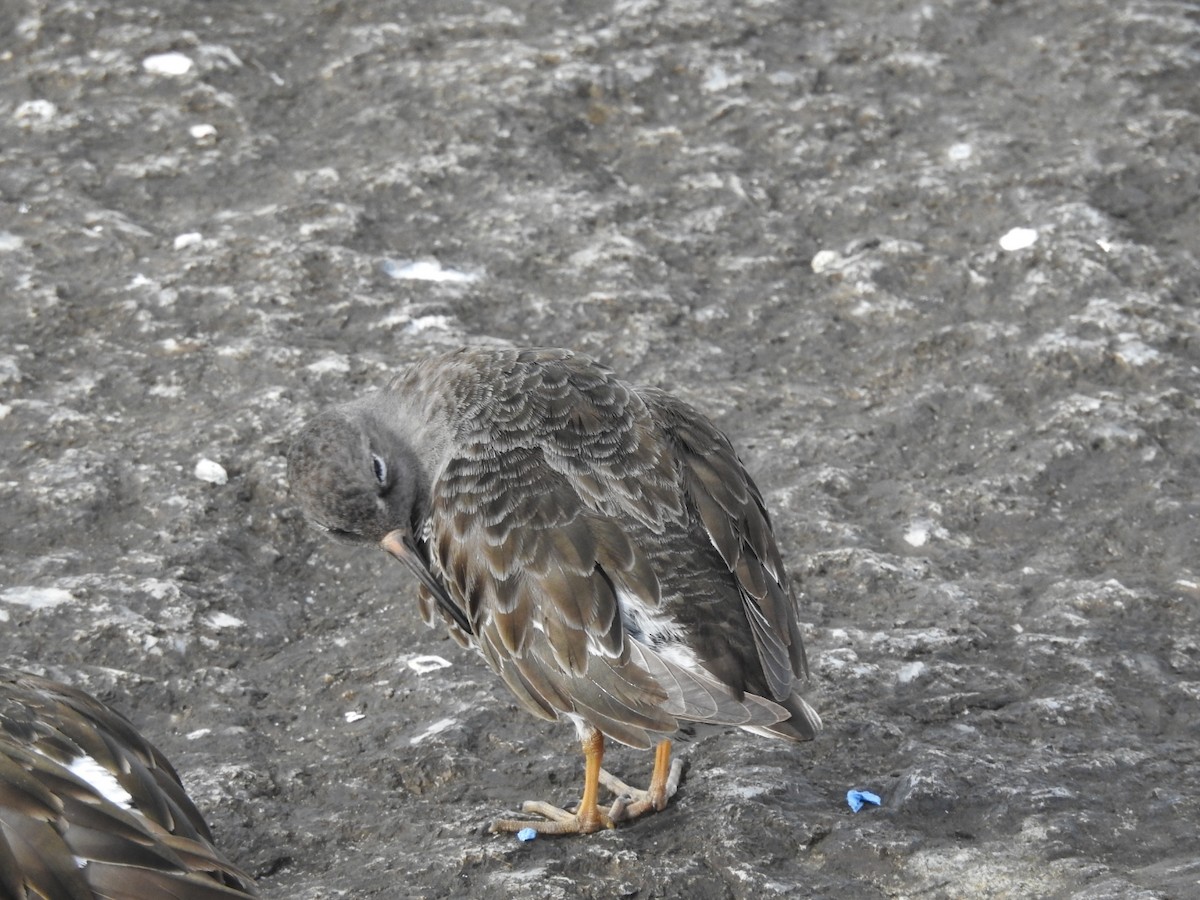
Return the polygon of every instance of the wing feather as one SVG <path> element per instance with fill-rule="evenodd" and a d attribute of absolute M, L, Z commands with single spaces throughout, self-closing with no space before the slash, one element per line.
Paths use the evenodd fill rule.
<path fill-rule="evenodd" d="M 657 390 L 636 391 L 596 364 L 562 351 L 522 351 L 505 354 L 458 399 L 467 412 L 432 487 L 427 526 L 430 566 L 469 621 L 482 655 L 523 705 L 540 717 L 577 714 L 609 736 L 635 746 L 648 746 L 650 732 L 673 733 L 680 718 L 766 728 L 786 719 L 789 710 L 702 670 L 682 666 L 630 637 L 621 604 L 634 602 L 648 615 L 661 611 L 664 587 L 654 569 L 670 557 L 662 548 L 700 533 L 708 538 L 746 615 L 740 630 L 751 633 L 770 696 L 783 700 L 804 664 L 793 598 L 759 493 L 725 437 L 691 408 Z M 713 603 L 714 597 L 683 597 L 682 602 Z"/>
<path fill-rule="evenodd" d="M 0 668 L 0 879 L 0 895 L 17 883 L 16 896 L 25 897 L 24 881 L 33 895 L 65 898 L 175 896 L 186 898 L 246 897 L 255 895 L 251 878 L 221 858 L 213 846 L 207 826 L 184 791 L 171 764 L 121 716 L 82 691 L 35 676 Z M 70 766 L 85 755 L 112 776 L 130 796 L 130 809 L 113 802 Z"/>
<path fill-rule="evenodd" d="M 646 560 L 608 519 L 589 510 L 569 479 L 546 464 L 540 447 L 505 446 L 505 440 L 475 443 L 467 455 L 450 460 L 434 488 L 429 526 L 430 540 L 437 547 L 436 566 L 451 595 L 461 604 L 480 642 L 480 651 L 526 708 L 543 717 L 575 712 L 610 730 L 618 720 L 626 723 L 627 737 L 643 740 L 646 727 L 673 732 L 677 724 L 656 708 L 666 694 L 643 667 L 629 664 L 614 578 L 624 581 L 642 580 L 640 591 L 658 604 L 657 583 Z M 482 520 L 471 515 L 473 509 L 488 510 Z"/>
<path fill-rule="evenodd" d="M 770 695 L 779 701 L 791 696 L 794 680 L 808 672 L 797 620 L 798 613 L 795 595 L 785 573 L 759 490 L 736 456 L 725 435 L 681 401 L 660 391 L 648 390 L 643 393 L 673 437 L 679 457 L 687 499 L 712 544 L 736 581 Z"/>

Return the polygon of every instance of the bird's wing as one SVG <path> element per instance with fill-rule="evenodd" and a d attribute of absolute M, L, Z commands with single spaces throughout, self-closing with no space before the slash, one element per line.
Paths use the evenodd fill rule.
<path fill-rule="evenodd" d="M 0 848 L 0 862 L 7 862 L 54 897 L 92 896 L 93 889 L 112 897 L 167 895 L 187 898 L 244 897 L 255 895 L 251 878 L 221 858 L 212 845 L 207 827 L 182 787 L 171 764 L 120 715 L 81 691 L 24 673 L 0 670 L 0 818 L 6 826 L 7 846 Z M 69 766 L 85 754 L 130 795 L 131 810 L 108 800 Z M 123 892 L 105 893 L 110 868 Z"/>
<path fill-rule="evenodd" d="M 649 746 L 647 731 L 674 732 L 675 719 L 662 709 L 668 694 L 646 670 L 630 657 L 616 595 L 618 585 L 633 584 L 649 602 L 658 603 L 656 577 L 619 528 L 606 519 L 587 510 L 568 480 L 546 465 L 538 448 L 474 445 L 452 460 L 434 486 L 430 518 L 430 551 L 435 569 L 466 611 L 482 655 L 528 709 L 548 719 L 575 712 L 612 737 L 637 746 Z"/>
<path fill-rule="evenodd" d="M 760 492 L 723 433 L 688 405 L 664 392 L 647 388 L 642 395 L 671 440 L 679 464 L 686 502 L 739 587 L 745 613 L 772 697 L 782 700 L 791 695 L 794 678 L 807 674 L 807 664 L 798 625 L 797 601 L 780 556 Z"/>
<path fill-rule="evenodd" d="M 455 453 L 434 483 L 429 521 L 430 561 L 467 612 L 481 653 L 528 709 L 550 719 L 567 712 L 581 716 L 610 737 L 634 746 L 649 746 L 649 732 L 674 732 L 679 718 L 741 725 L 777 722 L 788 715 L 779 706 L 756 698 L 737 699 L 717 679 L 686 671 L 629 639 L 621 615 L 621 602 L 637 603 L 651 612 L 661 605 L 660 581 L 633 533 L 659 533 L 687 516 L 672 446 L 662 441 L 641 398 L 603 369 L 569 356 L 546 357 L 544 353 L 518 360 L 491 388 L 485 417 L 461 435 Z"/>
<path fill-rule="evenodd" d="M 526 421 L 540 423 L 535 438 L 547 464 L 565 477 L 585 505 L 618 523 L 635 522 L 652 534 L 690 529 L 696 521 L 718 552 L 738 590 L 771 696 L 780 700 L 790 697 L 795 677 L 807 674 L 807 663 L 799 630 L 797 602 L 776 544 L 761 494 L 724 434 L 688 404 L 658 389 L 632 389 L 603 366 L 557 351 L 527 351 L 529 364 L 514 366 L 501 391 L 521 400 L 507 405 L 514 411 L 508 427 L 519 438 L 528 439 Z M 536 405 L 536 418 L 528 416 L 530 405 Z"/>

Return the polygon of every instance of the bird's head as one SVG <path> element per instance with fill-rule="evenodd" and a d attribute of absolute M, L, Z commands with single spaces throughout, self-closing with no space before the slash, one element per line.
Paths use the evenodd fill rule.
<path fill-rule="evenodd" d="M 327 410 L 305 426 L 296 438 L 288 454 L 288 478 L 291 492 L 311 525 L 337 539 L 353 542 L 378 542 L 397 529 L 412 534 L 418 520 L 418 465 L 412 450 L 403 437 L 387 431 L 367 411 L 351 408 Z"/>

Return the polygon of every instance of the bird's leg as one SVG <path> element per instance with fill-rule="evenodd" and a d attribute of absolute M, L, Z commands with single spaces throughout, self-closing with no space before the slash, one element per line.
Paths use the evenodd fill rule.
<path fill-rule="evenodd" d="M 600 782 L 618 797 L 609 813 L 614 822 L 628 821 L 650 812 L 663 810 L 672 796 L 676 793 L 682 774 L 682 760 L 671 760 L 671 742 L 663 738 L 656 747 L 654 767 L 649 787 L 645 790 L 634 788 L 604 770 L 600 770 Z"/>
<path fill-rule="evenodd" d="M 598 802 L 601 768 L 604 750 L 604 736 L 597 730 L 590 728 L 581 740 L 585 761 L 585 774 L 583 795 L 578 806 L 573 813 L 541 801 L 528 801 L 521 806 L 523 812 L 542 816 L 546 821 L 531 820 L 499 819 L 491 824 L 490 832 L 515 832 L 529 827 L 541 834 L 589 834 L 604 828 L 615 827 L 613 817 L 599 808 Z"/>

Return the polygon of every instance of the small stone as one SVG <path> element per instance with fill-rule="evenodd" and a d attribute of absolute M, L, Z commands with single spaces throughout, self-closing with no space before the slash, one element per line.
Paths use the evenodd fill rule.
<path fill-rule="evenodd" d="M 835 251 L 827 250 L 821 250 L 814 255 L 811 262 L 811 267 L 813 272 L 819 274 L 828 270 L 836 268 L 842 258 L 840 254 Z"/>
<path fill-rule="evenodd" d="M 189 127 L 189 134 L 197 143 L 206 146 L 216 143 L 217 134 L 217 130 L 215 126 L 207 123 L 201 123 Z"/>
<path fill-rule="evenodd" d="M 228 476 L 225 468 L 218 463 L 203 457 L 196 464 L 194 470 L 195 477 L 203 481 L 218 485 L 225 485 L 228 481 Z"/>
<path fill-rule="evenodd" d="M 950 160 L 954 162 L 962 162 L 970 158 L 973 154 L 973 147 L 968 143 L 960 142 L 951 145 L 947 151 L 947 155 Z"/>
<path fill-rule="evenodd" d="M 1012 229 L 1000 238 L 999 242 L 1002 249 L 1008 252 L 1013 252 L 1030 247 L 1038 240 L 1039 234 L 1035 229 L 1021 227 L 1017 227 Z"/>
<path fill-rule="evenodd" d="M 16 120 L 22 122 L 45 122 L 55 117 L 59 113 L 56 105 L 50 101 L 42 99 L 35 99 L 22 102 L 15 109 L 13 115 Z"/>
<path fill-rule="evenodd" d="M 150 74 L 174 77 L 185 75 L 193 68 L 193 61 L 187 56 L 177 51 L 147 56 L 142 63 L 143 69 Z"/>

